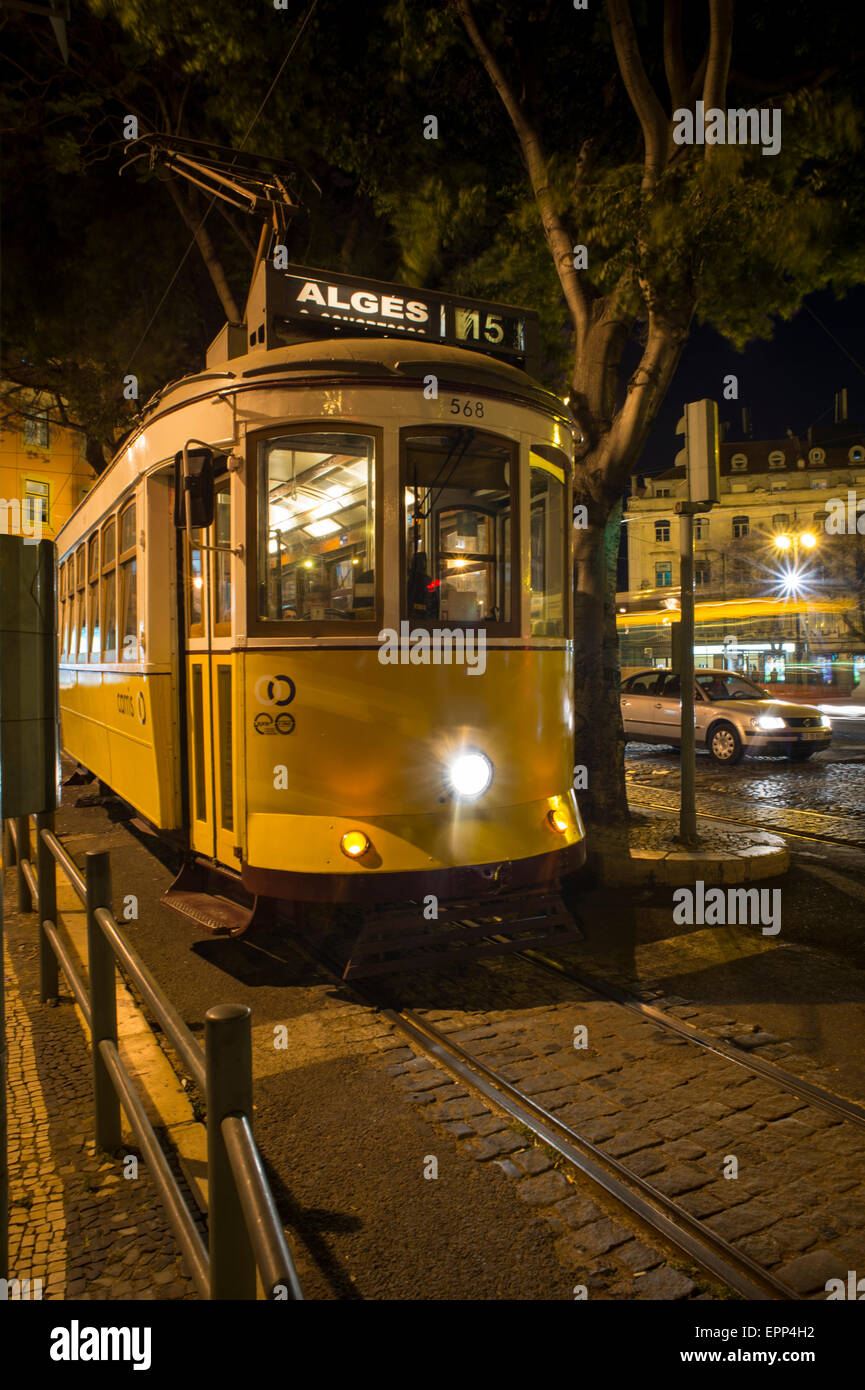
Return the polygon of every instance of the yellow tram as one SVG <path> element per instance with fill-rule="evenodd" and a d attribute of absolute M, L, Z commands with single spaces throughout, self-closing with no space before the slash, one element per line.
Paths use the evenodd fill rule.
<path fill-rule="evenodd" d="M 292 267 L 281 272 L 261 261 L 241 328 L 226 327 L 209 350 L 206 369 L 164 388 L 144 408 L 137 427 L 57 537 L 62 746 L 158 830 L 179 836 L 191 856 L 238 877 L 249 894 L 298 901 L 394 902 L 433 893 L 443 900 L 494 895 L 552 883 L 584 859 L 583 829 L 572 786 L 571 495 L 572 421 L 564 405 L 523 371 L 533 324 L 527 312 Z"/>

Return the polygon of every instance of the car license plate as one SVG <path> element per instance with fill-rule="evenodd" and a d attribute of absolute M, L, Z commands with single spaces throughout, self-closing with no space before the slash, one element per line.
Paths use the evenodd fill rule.
<path fill-rule="evenodd" d="M 801 734 L 802 739 L 816 739 L 823 736 L 823 730 L 814 730 L 812 731 L 806 731 Z"/>

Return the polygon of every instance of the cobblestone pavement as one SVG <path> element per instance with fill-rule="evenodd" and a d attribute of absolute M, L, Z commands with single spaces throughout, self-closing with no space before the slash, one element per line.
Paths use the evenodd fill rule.
<path fill-rule="evenodd" d="M 817 758 L 800 765 L 772 759 L 746 759 L 734 768 L 720 769 L 706 754 L 697 754 L 697 812 L 756 821 L 765 829 L 829 836 L 852 844 L 865 844 L 865 813 L 862 806 L 865 783 L 865 758 L 859 761 L 825 762 Z M 642 802 L 677 811 L 679 803 L 680 779 L 679 758 L 668 750 L 629 745 L 626 769 L 630 804 L 638 808 Z"/>
<path fill-rule="evenodd" d="M 74 1007 L 67 997 L 55 1008 L 38 1003 L 38 958 L 33 918 L 6 913 L 6 977 L 10 1184 L 10 1279 L 40 1281 L 43 1300 L 190 1299 L 198 1297 L 186 1274 L 143 1159 L 138 1158 L 138 1178 L 123 1179 L 123 1161 L 96 1152 L 92 1135 L 91 1058 Z"/>
<path fill-rule="evenodd" d="M 403 984 L 399 998 L 558 1117 L 574 1128 L 804 1296 L 823 1297 L 826 1280 L 865 1267 L 865 1131 L 781 1091 L 721 1057 L 707 1053 L 567 981 L 544 980 L 545 1002 L 537 1005 L 538 981 L 525 966 L 505 958 L 487 963 L 493 996 L 496 977 L 508 1007 L 472 1008 L 478 987 L 458 978 L 440 978 L 437 989 L 442 1005 L 423 1008 L 429 984 Z M 425 1069 L 416 1085 L 412 1074 L 400 1079 L 434 1121 L 447 1123 L 478 1160 L 501 1165 L 518 1181 L 521 1194 L 563 1221 L 561 1175 L 524 1168 L 509 1156 L 513 1140 L 474 1122 L 482 1103 L 448 1099 L 448 1078 L 426 1077 Z M 624 1224 L 601 1215 L 592 1201 L 567 1205 L 570 1245 L 613 1261 L 630 1239 Z M 573 1032 L 578 1025 L 588 1029 L 588 1047 L 575 1049 Z"/>
<path fill-rule="evenodd" d="M 455 1173 L 467 1229 L 477 1216 L 470 1206 L 472 1185 L 460 1172 L 466 1161 L 486 1171 L 489 1180 L 501 1183 L 504 1177 L 517 1204 L 504 1228 L 486 1233 L 486 1259 L 502 1259 L 501 1241 L 515 1240 L 509 1256 L 513 1263 L 517 1233 L 526 1228 L 527 1217 L 548 1234 L 551 1246 L 544 1297 L 559 1299 L 646 1300 L 708 1300 L 725 1296 L 724 1290 L 673 1248 L 545 1146 L 475 1095 L 437 1064 L 415 1051 L 375 1008 L 348 998 L 352 991 L 329 985 L 320 1024 L 326 1028 L 329 1050 L 348 1050 L 388 1076 L 403 1098 L 431 1128 L 425 1164 L 435 1156 L 442 1184 Z M 274 1052 L 264 1024 L 258 1032 L 257 1058 Z M 492 1028 L 475 1026 L 463 1031 L 469 1041 L 491 1034 Z M 510 1287 L 519 1282 L 519 1270 L 503 1271 L 503 1283 Z M 528 1053 L 511 1038 L 506 1045 Z M 401 1223 L 401 1239 L 411 1239 Z M 450 1157 L 455 1145 L 456 1162 Z"/>

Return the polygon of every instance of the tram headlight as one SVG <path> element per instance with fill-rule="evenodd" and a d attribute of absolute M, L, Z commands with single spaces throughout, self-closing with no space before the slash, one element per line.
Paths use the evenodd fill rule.
<path fill-rule="evenodd" d="M 476 750 L 460 753 L 448 763 L 445 770 L 445 784 L 452 796 L 462 800 L 476 799 L 483 795 L 489 787 L 493 778 L 493 764 L 486 755 Z"/>
<path fill-rule="evenodd" d="M 568 817 L 562 809 L 558 808 L 554 808 L 548 812 L 548 822 L 553 830 L 560 834 L 566 833 L 569 825 Z"/>
<path fill-rule="evenodd" d="M 821 715 L 820 723 L 821 727 L 827 729 L 831 729 L 831 719 L 825 715 Z"/>
<path fill-rule="evenodd" d="M 363 831 L 354 830 L 343 834 L 340 843 L 340 848 L 345 855 L 352 859 L 358 859 L 364 855 L 370 847 L 370 840 Z"/>

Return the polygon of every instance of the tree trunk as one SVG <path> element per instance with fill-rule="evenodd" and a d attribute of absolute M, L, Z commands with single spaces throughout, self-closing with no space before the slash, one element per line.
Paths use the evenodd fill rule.
<path fill-rule="evenodd" d="M 579 797 L 584 818 L 595 824 L 624 824 L 628 816 L 624 769 L 624 740 L 619 697 L 620 682 L 618 637 L 615 620 L 616 571 L 621 513 L 619 505 L 606 522 L 592 519 L 586 528 L 574 528 L 574 657 L 575 765 L 587 768 L 586 789 Z"/>

